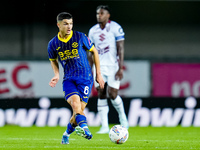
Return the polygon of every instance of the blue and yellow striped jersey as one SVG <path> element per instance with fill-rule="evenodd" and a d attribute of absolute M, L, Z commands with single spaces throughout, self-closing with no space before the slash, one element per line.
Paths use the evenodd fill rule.
<path fill-rule="evenodd" d="M 92 73 L 91 68 L 88 61 L 86 51 L 89 50 L 89 51 L 93 49 L 94 45 L 90 43 L 90 41 L 88 37 L 83 33 L 76 31 L 71 31 L 71 34 L 67 37 L 69 38 L 65 39 L 60 38 L 59 34 L 49 41 L 48 48 L 48 53 L 50 62 L 51 61 L 55 60 L 58 58 L 59 61 L 62 65 L 64 69 L 64 80 L 67 79 L 74 77 L 82 78 L 92 80 Z"/>

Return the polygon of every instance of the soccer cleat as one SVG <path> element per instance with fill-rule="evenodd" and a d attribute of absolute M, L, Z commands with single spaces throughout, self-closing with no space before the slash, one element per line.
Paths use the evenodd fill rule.
<path fill-rule="evenodd" d="M 101 127 L 99 131 L 98 130 L 97 134 L 105 134 L 109 133 L 109 127 Z"/>
<path fill-rule="evenodd" d="M 80 126 L 77 126 L 75 129 L 77 135 L 81 136 L 89 140 L 92 138 L 92 135 L 88 128 L 88 127 L 81 128 Z"/>
<path fill-rule="evenodd" d="M 61 144 L 69 144 L 69 136 L 63 135 Z"/>

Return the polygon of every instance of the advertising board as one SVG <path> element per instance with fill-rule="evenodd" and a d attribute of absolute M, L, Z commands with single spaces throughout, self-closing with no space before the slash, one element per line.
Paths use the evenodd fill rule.
<path fill-rule="evenodd" d="M 152 87 L 153 95 L 151 96 L 156 96 L 161 97 L 159 96 L 168 97 L 184 97 L 191 96 L 200 97 L 200 64 L 195 64 L 189 63 L 191 64 L 181 63 L 155 63 L 153 64 L 152 65 Z"/>
<path fill-rule="evenodd" d="M 16 97 L 25 98 L 37 98 L 45 96 L 46 97 L 63 97 L 62 86 L 63 70 L 60 65 L 60 79 L 58 83 L 55 88 L 50 88 L 49 83 L 50 79 L 52 78 L 54 74 L 49 61 L 0 61 L 0 98 L 18 98 Z M 150 96 L 150 65 L 148 61 L 125 61 L 124 66 L 124 77 L 121 82 L 120 91 L 120 95 L 127 97 L 136 96 Z M 97 94 L 94 87 L 90 96 L 96 96 Z"/>
<path fill-rule="evenodd" d="M 148 126 L 160 127 L 163 126 L 170 127 L 174 127 L 180 125 L 184 127 L 194 126 L 196 127 L 200 127 L 200 100 L 193 97 L 189 97 L 187 98 L 123 98 L 125 111 L 127 115 L 129 126 L 139 126 L 143 127 Z M 0 100 L 0 127 L 4 126 L 8 124 L 14 125 L 25 126 L 30 126 L 34 125 L 39 126 L 66 126 L 69 121 L 72 114 L 71 108 L 64 99 L 43 97 L 38 99 L 20 99 Z M 90 98 L 89 102 L 84 112 L 87 118 L 88 126 L 100 126 L 100 118 L 97 112 L 97 98 Z M 108 100 L 110 106 L 109 117 L 109 123 L 119 124 L 118 114 L 114 108 Z"/>

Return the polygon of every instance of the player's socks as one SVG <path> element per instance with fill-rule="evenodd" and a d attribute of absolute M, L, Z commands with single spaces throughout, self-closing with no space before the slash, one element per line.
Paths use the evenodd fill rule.
<path fill-rule="evenodd" d="M 75 119 L 79 127 L 80 126 L 82 128 L 86 126 L 87 126 L 87 124 L 86 117 L 84 115 L 76 114 Z"/>
<path fill-rule="evenodd" d="M 69 144 L 69 137 L 71 133 L 75 131 L 75 126 L 69 122 L 66 130 L 63 134 L 62 140 L 61 144 Z"/>
<path fill-rule="evenodd" d="M 111 102 L 114 107 L 118 113 L 119 117 L 120 124 L 127 128 L 129 128 L 128 121 L 125 113 L 124 108 L 123 102 L 120 96 L 119 95 L 114 99 L 116 100 L 112 100 L 111 98 Z"/>
<path fill-rule="evenodd" d="M 78 135 L 90 140 L 92 137 L 91 131 L 90 133 L 88 126 L 87 125 L 86 117 L 84 115 L 76 114 L 76 117 L 75 118 L 78 125 L 75 130 L 76 130 L 77 135 Z"/>
<path fill-rule="evenodd" d="M 100 130 L 101 131 L 99 131 L 96 133 L 102 134 L 107 133 L 109 132 L 108 119 L 108 115 L 109 109 L 107 99 L 98 99 L 98 102 L 97 107 L 99 115 L 101 120 L 101 124 L 102 126 Z"/>
<path fill-rule="evenodd" d="M 69 135 L 73 132 L 75 131 L 75 126 L 73 124 L 69 122 L 66 130 L 66 133 Z"/>

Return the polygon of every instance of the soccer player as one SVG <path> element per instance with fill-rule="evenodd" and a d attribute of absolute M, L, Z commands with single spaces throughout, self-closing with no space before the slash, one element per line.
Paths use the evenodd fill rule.
<path fill-rule="evenodd" d="M 73 113 L 69 123 L 68 123 L 66 131 L 63 134 L 62 140 L 62 144 L 69 144 L 69 136 L 75 129 L 77 134 L 87 139 L 91 139 L 92 135 L 88 128 L 86 118 L 83 112 L 87 104 L 89 95 L 93 84 L 93 80 L 91 68 L 88 61 L 86 51 L 89 50 L 94 55 L 94 59 L 96 70 L 97 70 L 96 75 L 96 80 L 99 84 L 102 89 L 104 86 L 104 82 L 100 72 L 100 64 L 97 50 L 96 49 L 92 43 L 91 45 L 89 38 L 86 37 L 86 35 L 80 32 L 72 30 L 73 24 L 73 20 L 72 15 L 66 12 L 63 12 L 57 15 L 57 25 L 59 29 L 59 33 L 53 38 L 49 41 L 48 48 L 48 54 L 54 74 L 54 77 L 50 81 L 49 85 L 52 87 L 55 87 L 59 79 L 59 66 L 58 61 L 60 62 L 64 70 L 63 85 L 63 90 L 64 96 L 66 100 L 70 105 L 72 107 Z"/>
<path fill-rule="evenodd" d="M 103 134 L 109 132 L 108 119 L 108 115 L 109 109 L 107 99 L 107 94 L 111 100 L 112 104 L 118 113 L 120 124 L 127 128 L 129 127 L 126 115 L 124 109 L 122 98 L 118 95 L 118 91 L 120 86 L 120 81 L 123 77 L 123 71 L 124 49 L 124 33 L 122 28 L 119 24 L 115 22 L 110 20 L 110 11 L 109 7 L 104 5 L 99 5 L 96 10 L 97 24 L 92 27 L 89 31 L 89 36 L 90 40 L 94 43 L 98 51 L 100 62 L 101 73 L 103 78 L 106 83 L 103 90 L 99 86 L 98 82 L 94 82 L 98 92 L 98 97 L 97 107 L 101 120 L 101 130 L 96 133 Z M 89 60 L 92 57 L 89 55 Z"/>

